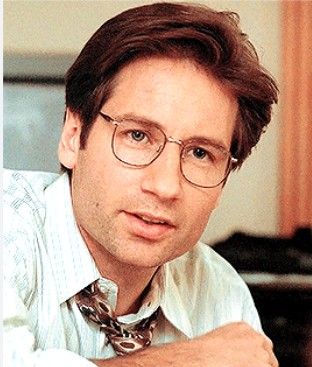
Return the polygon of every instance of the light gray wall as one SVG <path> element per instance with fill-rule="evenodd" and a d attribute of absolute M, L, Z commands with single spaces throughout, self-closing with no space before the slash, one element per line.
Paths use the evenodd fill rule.
<path fill-rule="evenodd" d="M 16 169 L 37 170 L 59 172 L 60 168 L 57 156 L 57 149 L 58 141 L 62 125 L 62 121 L 64 112 L 64 87 L 55 85 L 43 85 L 15 84 L 5 83 L 3 93 L 4 104 L 3 149 L 3 161 L 6 168 Z"/>

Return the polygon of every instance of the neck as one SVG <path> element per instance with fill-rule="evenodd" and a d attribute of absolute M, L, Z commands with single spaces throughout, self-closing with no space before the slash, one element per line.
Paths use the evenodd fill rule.
<path fill-rule="evenodd" d="M 149 268 L 140 267 L 119 262 L 116 258 L 106 251 L 102 245 L 92 238 L 90 236 L 84 229 L 80 227 L 81 233 L 91 254 L 102 277 L 111 280 L 117 284 L 118 290 L 117 302 L 115 312 L 117 316 L 119 316 L 131 313 L 136 313 L 140 307 L 151 280 L 157 269 L 157 267 Z"/>
<path fill-rule="evenodd" d="M 128 265 L 123 265 L 123 273 L 118 275 L 115 273 L 112 277 L 112 272 L 106 271 L 101 272 L 101 275 L 106 278 L 113 280 L 117 284 L 118 288 L 118 295 L 116 309 L 115 311 L 117 316 L 132 313 L 136 313 L 139 309 L 141 305 L 145 295 L 148 290 L 151 280 L 157 269 L 149 269 L 139 270 Z"/>

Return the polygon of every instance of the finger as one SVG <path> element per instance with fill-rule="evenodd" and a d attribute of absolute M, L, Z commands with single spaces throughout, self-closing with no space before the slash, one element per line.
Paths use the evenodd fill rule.
<path fill-rule="evenodd" d="M 279 363 L 274 353 L 273 352 L 272 350 L 270 359 L 271 363 L 271 366 L 274 367 L 278 367 L 279 365 Z"/>
<path fill-rule="evenodd" d="M 273 351 L 273 344 L 272 340 L 265 335 L 264 338 L 263 346 L 265 350 L 266 350 L 269 355 L 269 357 L 270 365 L 273 367 L 278 367 L 279 365 L 278 361 Z"/>
<path fill-rule="evenodd" d="M 269 356 L 269 360 L 270 366 L 274 367 L 278 367 L 279 365 L 279 363 L 273 351 L 273 349 L 268 349 L 270 350 L 266 350 Z"/>
<path fill-rule="evenodd" d="M 264 341 L 263 343 L 264 347 L 267 351 L 272 350 L 273 350 L 273 343 L 271 339 L 265 335 L 264 336 Z"/>

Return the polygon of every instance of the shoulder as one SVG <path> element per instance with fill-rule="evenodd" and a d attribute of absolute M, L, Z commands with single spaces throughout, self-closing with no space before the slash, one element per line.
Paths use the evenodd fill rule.
<path fill-rule="evenodd" d="M 5 260 L 5 279 L 11 286 L 19 289 L 21 298 L 27 298 L 27 290 L 31 289 L 35 280 L 34 276 L 36 263 L 35 259 L 40 239 L 44 237 L 43 230 L 45 215 L 44 192 L 46 187 L 50 185 L 59 175 L 40 172 L 33 172 L 5 170 L 3 177 L 3 244 L 4 248 L 3 252 Z"/>
<path fill-rule="evenodd" d="M 199 242 L 193 249 L 170 263 L 170 271 L 174 277 L 179 277 L 185 281 L 191 277 L 193 282 L 200 281 L 210 287 L 215 286 L 219 287 L 221 284 L 222 287 L 233 286 L 245 287 L 245 284 L 237 272 L 230 263 L 213 250 L 213 248 L 203 243 Z"/>
<path fill-rule="evenodd" d="M 34 171 L 26 171 L 5 169 L 3 171 L 3 188 L 5 197 L 19 196 L 28 194 L 29 196 L 34 198 L 41 195 L 44 191 L 46 187 L 56 180 L 59 176 L 59 174 L 46 172 Z"/>
<path fill-rule="evenodd" d="M 45 217 L 45 190 L 59 175 L 42 172 L 18 171 L 4 170 L 3 179 L 3 208 L 4 218 L 3 222 L 4 232 L 4 242 L 5 246 L 16 244 L 20 247 L 28 241 L 26 240 L 34 236 L 32 234 L 38 233 L 43 226 Z"/>
<path fill-rule="evenodd" d="M 244 320 L 256 328 L 260 329 L 259 319 L 249 289 L 243 280 L 234 268 L 223 258 L 210 247 L 202 243 L 198 243 L 192 250 L 169 263 L 167 269 L 167 285 L 170 284 L 171 291 L 178 294 L 184 309 L 188 310 L 187 312 L 192 323 L 196 326 L 196 330 L 206 331 L 211 328 L 219 326 L 229 322 Z"/>
<path fill-rule="evenodd" d="M 7 216 L 14 216 L 22 218 L 24 223 L 26 222 L 35 214 L 43 216 L 44 209 L 44 192 L 47 187 L 59 177 L 57 174 L 44 172 L 24 171 L 14 171 L 5 169 L 3 176 L 3 199 L 4 211 Z"/>

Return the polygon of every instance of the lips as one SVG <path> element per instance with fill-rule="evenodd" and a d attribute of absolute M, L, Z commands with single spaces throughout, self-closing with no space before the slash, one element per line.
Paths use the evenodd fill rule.
<path fill-rule="evenodd" d="M 170 219 L 160 216 L 154 216 L 150 214 L 146 213 L 129 213 L 133 215 L 134 215 L 140 219 L 141 219 L 150 224 L 164 224 L 173 225 L 170 223 L 172 223 Z"/>
<path fill-rule="evenodd" d="M 127 212 L 123 212 L 125 219 L 126 224 L 129 231 L 134 236 L 143 238 L 149 240 L 159 240 L 170 234 L 175 228 L 172 222 L 169 218 L 162 216 L 156 216 L 149 213 L 145 213 L 133 212 L 134 213 Z"/>
<path fill-rule="evenodd" d="M 151 218 L 144 215 L 145 216 L 136 216 L 139 218 L 145 221 L 146 223 L 151 224 L 166 224 L 166 221 Z"/>

